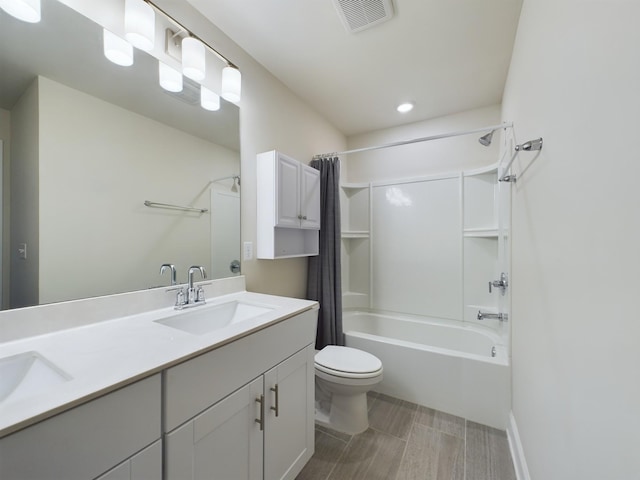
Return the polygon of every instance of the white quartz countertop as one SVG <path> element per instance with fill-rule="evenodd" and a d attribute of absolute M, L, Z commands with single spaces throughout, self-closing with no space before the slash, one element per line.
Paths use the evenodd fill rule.
<path fill-rule="evenodd" d="M 27 352 L 36 352 L 50 362 L 67 375 L 70 379 L 31 396 L 14 399 L 10 396 L 4 401 L 0 401 L 0 437 L 4 436 L 49 417 L 175 365 L 195 356 L 214 349 L 298 314 L 316 307 L 317 303 L 312 301 L 246 292 L 240 292 L 208 299 L 207 304 L 179 312 L 170 307 L 31 337 L 0 343 L 0 359 Z M 180 315 L 212 308 L 231 301 L 236 301 L 270 308 L 267 312 L 201 335 L 193 334 L 155 322 L 159 319 L 176 314 Z"/>

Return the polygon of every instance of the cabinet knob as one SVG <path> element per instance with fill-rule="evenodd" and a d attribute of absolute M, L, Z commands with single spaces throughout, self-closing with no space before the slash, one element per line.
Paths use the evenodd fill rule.
<path fill-rule="evenodd" d="M 302 217 L 303 220 L 307 220 L 307 216 L 306 215 Z"/>
<path fill-rule="evenodd" d="M 300 214 L 296 217 L 300 220 L 303 218 L 301 214 Z"/>

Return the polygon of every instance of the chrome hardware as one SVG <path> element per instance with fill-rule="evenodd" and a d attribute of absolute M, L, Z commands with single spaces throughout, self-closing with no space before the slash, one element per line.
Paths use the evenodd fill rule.
<path fill-rule="evenodd" d="M 507 275 L 503 272 L 502 272 L 499 280 L 491 281 L 489 283 L 489 293 L 492 293 L 492 287 L 500 288 L 502 296 L 503 295 L 505 295 L 507 287 L 508 287 L 508 282 Z"/>
<path fill-rule="evenodd" d="M 241 265 L 239 260 L 233 260 L 230 265 L 230 271 L 233 273 L 239 273 L 241 268 Z"/>
<path fill-rule="evenodd" d="M 516 175 L 505 175 L 498 180 L 501 182 L 511 182 L 515 183 L 517 179 L 516 180 Z"/>
<path fill-rule="evenodd" d="M 170 277 L 171 285 L 176 285 L 177 281 L 176 280 L 176 269 L 174 265 L 172 264 L 162 264 L 160 270 L 160 275 L 164 274 L 165 271 L 168 270 L 171 272 Z"/>
<path fill-rule="evenodd" d="M 494 345 L 491 349 L 491 357 L 496 357 L 497 353 L 496 347 Z"/>
<path fill-rule="evenodd" d="M 194 287 L 193 274 L 199 271 L 203 279 L 207 278 L 206 272 L 204 268 L 200 266 L 191 266 L 188 271 L 188 283 L 184 290 L 182 288 L 178 291 L 176 299 L 175 309 L 180 310 L 206 304 L 204 289 L 201 285 L 197 288 Z"/>
<path fill-rule="evenodd" d="M 270 407 L 271 410 L 275 411 L 275 416 L 278 417 L 279 415 L 279 388 L 277 383 L 275 387 L 271 387 L 270 390 L 275 393 L 275 407 L 273 406 Z"/>
<path fill-rule="evenodd" d="M 264 395 L 260 395 L 260 396 L 256 398 L 256 402 L 259 403 L 260 407 L 260 418 L 256 419 L 254 421 L 260 425 L 260 430 L 263 431 L 264 429 Z"/>
<path fill-rule="evenodd" d="M 301 214 L 300 214 L 296 217 L 300 220 L 302 220 L 302 218 L 303 218 Z"/>
<path fill-rule="evenodd" d="M 496 319 L 502 322 L 507 322 L 508 320 L 508 316 L 507 314 L 499 313 L 496 314 L 492 313 L 485 313 L 481 311 L 478 311 L 477 318 L 478 320 L 491 319 Z"/>
<path fill-rule="evenodd" d="M 543 146 L 543 138 L 539 138 L 537 139 L 528 141 L 520 145 L 517 145 L 515 148 L 516 151 L 534 151 L 541 150 Z"/>

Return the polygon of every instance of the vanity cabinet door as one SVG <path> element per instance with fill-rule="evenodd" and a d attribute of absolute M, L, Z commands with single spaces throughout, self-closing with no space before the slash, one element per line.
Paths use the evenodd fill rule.
<path fill-rule="evenodd" d="M 97 480 L 162 480 L 162 445 L 160 439 L 158 441 L 123 463 L 96 479 Z"/>
<path fill-rule="evenodd" d="M 266 413 L 264 448 L 264 459 L 265 479 L 271 480 L 282 479 L 294 479 L 314 453 L 314 396 L 315 392 L 314 373 L 314 345 L 309 345 L 264 374 L 265 383 Z"/>
<path fill-rule="evenodd" d="M 257 400 L 263 396 L 263 378 L 259 377 L 211 407 L 201 414 L 169 434 L 165 437 L 166 445 L 165 456 L 166 480 L 226 479 L 241 480 L 259 480 L 263 478 L 262 454 L 263 450 L 263 432 L 260 425 L 262 407 Z"/>

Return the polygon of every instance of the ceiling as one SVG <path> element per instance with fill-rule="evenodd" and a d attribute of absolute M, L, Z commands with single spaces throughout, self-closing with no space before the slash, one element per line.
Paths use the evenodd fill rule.
<path fill-rule="evenodd" d="M 500 103 L 510 61 L 522 0 L 392 0 L 395 15 L 388 21 L 356 33 L 348 33 L 339 17 L 333 0 L 187 0 L 289 88 L 312 106 L 347 136 L 395 126 Z M 404 101 L 415 102 L 415 108 L 407 114 L 396 113 L 395 106 Z M 345 0 L 355 2 L 372 0 Z"/>

